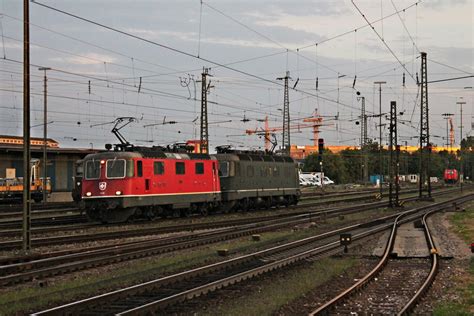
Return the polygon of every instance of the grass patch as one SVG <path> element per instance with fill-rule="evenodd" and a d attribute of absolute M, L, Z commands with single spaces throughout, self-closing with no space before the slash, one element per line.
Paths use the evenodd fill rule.
<path fill-rule="evenodd" d="M 457 213 L 451 216 L 450 220 L 453 225 L 456 234 L 457 234 L 464 240 L 470 244 L 470 243 L 474 242 L 474 204 L 470 203 L 466 208 L 466 211 Z"/>
<path fill-rule="evenodd" d="M 433 315 L 437 316 L 454 315 L 459 316 L 470 315 L 474 315 L 474 258 L 471 258 L 467 277 L 465 276 L 457 280 L 459 285 L 453 291 L 458 297 L 458 302 L 445 302 L 438 305 L 433 311 Z"/>
<path fill-rule="evenodd" d="M 458 298 L 458 302 L 444 302 L 439 304 L 435 309 L 433 314 L 438 316 L 449 315 L 474 315 L 474 258 L 470 257 L 469 267 L 466 274 L 456 280 L 458 286 L 452 290 Z M 470 203 L 466 208 L 466 212 L 459 212 L 451 215 L 449 219 L 456 234 L 468 243 L 474 242 L 474 204 Z"/>
<path fill-rule="evenodd" d="M 355 259 L 344 259 L 324 258 L 313 263 L 294 272 L 273 278 L 272 282 L 264 282 L 255 287 L 244 295 L 233 299 L 228 303 L 208 311 L 203 314 L 210 315 L 272 315 L 282 306 L 298 298 L 331 279 L 334 276 L 342 272 L 355 264 Z"/>
<path fill-rule="evenodd" d="M 326 229 L 322 228 L 328 224 L 342 223 L 338 217 L 327 219 L 326 225 L 310 229 L 304 229 L 293 232 L 289 230 L 263 233 L 261 242 L 252 242 L 249 237 L 219 243 L 197 249 L 188 250 L 132 261 L 118 266 L 100 267 L 100 274 L 87 271 L 53 279 L 48 286 L 42 288 L 31 286 L 33 283 L 13 288 L 9 291 L 3 289 L 0 293 L 0 315 L 17 314 L 22 312 L 35 311 L 63 303 L 146 281 L 182 271 L 195 267 L 224 260 L 216 255 L 216 250 L 226 248 L 234 255 L 263 249 L 276 244 L 287 242 L 315 235 Z M 374 210 L 344 216 L 346 220 L 352 220 L 373 214 Z M 330 273 L 324 273 L 318 277 L 324 278 Z M 310 283 L 313 287 L 317 286 L 314 280 Z M 318 266 L 313 271 L 323 270 Z M 327 268 L 336 269 L 329 264 Z"/>
<path fill-rule="evenodd" d="M 131 261 L 124 266 L 118 268 L 110 267 L 101 267 L 107 271 L 98 275 L 97 273 L 81 272 L 73 277 L 67 276 L 62 280 L 52 281 L 48 286 L 44 288 L 20 286 L 11 291 L 3 291 L 0 295 L 0 315 L 7 315 L 40 309 L 81 298 L 87 297 L 107 291 L 127 286 L 189 269 L 195 267 L 224 260 L 216 255 L 217 249 L 228 248 L 231 254 L 240 254 L 262 249 L 276 244 L 299 239 L 316 234 L 314 228 L 295 232 L 287 231 L 270 232 L 263 234 L 260 242 L 251 241 L 249 237 L 237 240 L 233 240 L 211 245 L 202 249 L 187 250 L 177 253 L 171 253 L 156 257 L 147 258 L 136 261 Z"/>

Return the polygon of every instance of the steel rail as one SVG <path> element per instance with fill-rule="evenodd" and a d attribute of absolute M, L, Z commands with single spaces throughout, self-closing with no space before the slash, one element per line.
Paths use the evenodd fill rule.
<path fill-rule="evenodd" d="M 159 254 L 182 249 L 188 249 L 192 247 L 228 240 L 262 232 L 280 229 L 287 226 L 291 226 L 307 222 L 308 218 L 302 218 L 298 219 L 283 219 L 283 221 L 274 223 L 266 223 L 262 225 L 247 225 L 252 227 L 234 228 L 185 236 L 148 240 L 141 242 L 137 242 L 123 246 L 108 246 L 102 249 L 92 250 L 87 250 L 83 253 L 70 254 L 59 257 L 55 257 L 37 260 L 23 263 L 0 266 L 0 285 L 7 285 L 31 280 L 32 279 L 56 275 L 117 262 Z"/>
<path fill-rule="evenodd" d="M 414 220 L 414 218 L 410 218 L 408 217 L 402 220 L 403 216 L 411 215 L 412 211 L 405 211 L 396 218 L 391 229 L 391 232 L 385 248 L 384 254 L 378 264 L 367 274 L 350 287 L 339 294 L 315 310 L 308 314 L 309 316 L 320 315 L 329 315 L 332 308 L 337 304 L 341 302 L 359 290 L 369 282 L 380 272 L 387 262 L 394 245 L 397 228 L 400 224 Z M 433 204 L 431 208 L 435 208 L 430 212 L 435 212 L 445 208 L 446 203 L 450 204 L 453 203 L 464 203 L 474 198 L 474 194 L 473 193 L 454 199 Z"/>
<path fill-rule="evenodd" d="M 424 282 L 414 295 L 398 314 L 399 316 L 404 315 L 408 315 L 412 311 L 423 295 L 427 292 L 429 288 L 433 283 L 439 269 L 439 257 L 426 219 L 436 211 L 431 211 L 424 215 L 422 221 L 427 242 L 430 249 L 431 262 L 432 262 L 430 271 L 427 277 Z"/>
<path fill-rule="evenodd" d="M 54 214 L 59 213 L 58 215 L 42 216 L 33 218 L 32 224 L 37 227 L 32 230 L 35 233 L 43 231 L 48 231 L 49 227 L 42 227 L 49 225 L 54 225 L 53 230 L 58 231 L 62 227 L 56 227 L 64 224 L 66 229 L 71 224 L 87 222 L 87 216 L 79 214 L 75 215 L 67 214 L 63 214 L 64 210 L 58 211 L 48 210 L 50 211 L 37 211 L 39 215 L 50 213 Z M 311 206 L 313 207 L 320 206 L 324 206 L 328 204 L 362 201 L 376 198 L 374 195 L 366 194 L 367 192 L 356 193 L 358 194 L 351 193 L 349 194 L 343 193 L 326 196 L 317 196 L 309 195 L 302 198 L 307 201 L 316 200 L 316 202 L 303 202 L 298 205 L 289 207 L 289 208 L 294 209 Z M 13 219 L 9 218 L 8 220 L 0 220 L 0 236 L 5 237 L 20 236 L 22 231 L 21 229 L 13 229 L 21 225 L 21 219 Z M 22 214 L 16 213 L 0 214 L 0 218 L 5 217 L 19 216 Z M 336 197 L 342 197 L 347 195 L 351 197 L 345 199 L 327 200 Z M 408 190 L 407 194 L 413 192 Z M 67 209 L 65 211 L 71 211 L 71 209 Z M 78 212 L 78 209 L 72 209 Z M 352 195 L 358 195 L 355 197 Z M 38 228 L 39 226 L 43 228 Z"/>
<path fill-rule="evenodd" d="M 44 210 L 36 210 L 32 211 L 32 215 L 41 215 L 50 214 L 61 213 L 71 211 L 81 211 L 76 207 L 67 207 L 63 208 L 59 208 Z M 21 212 L 0 212 L 0 218 L 1 220 L 5 219 L 9 219 L 17 217 L 17 218 L 21 218 L 22 215 Z"/>
<path fill-rule="evenodd" d="M 138 258 L 157 254 L 201 245 L 241 237 L 247 235 L 280 229 L 288 226 L 292 226 L 313 221 L 318 219 L 335 217 L 341 214 L 349 214 L 366 208 L 362 205 L 348 209 L 335 209 L 331 211 L 326 211 L 322 214 L 304 214 L 281 218 L 277 217 L 270 221 L 268 220 L 236 227 L 210 232 L 206 232 L 183 236 L 163 238 L 156 238 L 149 240 L 131 242 L 117 245 L 79 249 L 78 251 L 59 252 L 57 256 L 50 253 L 40 256 L 36 255 L 29 261 L 27 257 L 13 258 L 9 262 L 6 258 L 0 268 L 0 284 L 6 285 L 57 274 L 75 271 L 93 266 L 97 266 L 115 262 Z"/>
<path fill-rule="evenodd" d="M 301 215 L 316 216 L 327 216 L 332 213 L 341 212 L 368 210 L 380 207 L 387 206 L 387 201 L 362 204 L 354 206 L 333 208 L 324 210 L 304 211 L 249 218 L 218 221 L 214 222 L 198 223 L 141 228 L 139 229 L 108 232 L 104 232 L 88 234 L 57 236 L 42 238 L 36 238 L 32 239 L 32 245 L 39 246 L 54 245 L 74 242 L 74 243 L 93 240 L 102 240 L 118 238 L 142 236 L 184 231 L 189 231 L 205 229 L 211 229 L 243 224 L 259 222 L 271 220 L 277 218 L 297 216 Z M 0 242 L 0 249 L 4 250 L 17 248 L 21 246 L 21 242 L 16 240 L 14 241 L 6 241 Z M 304 208 L 311 207 L 311 205 L 305 205 Z M 302 206 L 298 208 L 303 208 Z"/>
<path fill-rule="evenodd" d="M 335 241 L 325 245 L 317 247 L 289 257 L 246 271 L 206 284 L 155 301 L 115 314 L 118 315 L 142 315 L 154 313 L 156 310 L 187 299 L 191 299 L 206 293 L 259 275 L 291 264 L 313 256 L 316 254 L 321 255 L 322 253 L 331 251 L 339 247 L 339 241 Z M 379 232 L 386 228 L 378 227 L 365 232 L 353 235 L 353 240 L 359 240 L 376 232 Z"/>
<path fill-rule="evenodd" d="M 53 231 L 59 231 L 63 230 L 66 231 L 75 229 L 74 227 L 70 227 L 71 224 L 75 224 L 78 222 L 86 222 L 87 220 L 85 216 L 81 216 L 78 214 L 76 218 L 64 219 L 64 221 L 57 220 L 62 216 L 56 216 L 50 219 L 49 217 L 45 217 L 39 220 L 40 227 L 33 228 L 31 232 L 38 234 Z M 305 202 L 289 207 L 289 209 L 295 209 L 311 207 L 325 206 L 329 204 L 345 203 L 368 200 L 376 198 L 375 195 L 369 195 L 350 197 L 345 199 L 325 200 L 325 198 L 316 198 L 308 196 L 305 200 L 317 200 L 319 201 L 306 203 Z M 16 227 L 18 220 L 12 221 L 0 221 L 0 237 L 11 237 L 20 236 L 22 231 L 21 229 L 6 229 L 4 228 Z M 408 194 L 418 192 L 415 190 L 402 191 L 402 194 Z M 345 196 L 345 193 L 335 194 L 327 198 L 332 198 L 338 196 Z M 350 192 L 350 195 L 357 195 L 361 192 Z M 91 223 L 91 227 L 96 225 L 99 223 Z M 41 211 L 47 213 L 56 211 Z M 108 226 L 118 225 L 117 224 L 108 224 Z M 447 190 L 457 190 L 455 188 Z M 130 224 L 135 224 L 138 222 L 134 222 Z M 48 225 L 55 225 L 53 226 L 46 226 Z M 38 220 L 34 219 L 34 222 Z M 120 225 L 124 223 L 119 223 Z"/>
<path fill-rule="evenodd" d="M 303 243 L 307 243 L 313 241 L 315 237 L 310 237 L 301 240 L 274 247 L 247 255 L 201 267 L 132 286 L 81 300 L 32 314 L 33 315 L 51 315 L 78 314 L 85 311 L 88 306 L 96 306 L 108 301 L 116 300 L 130 296 L 137 295 L 144 292 L 146 287 L 149 290 L 156 289 L 175 284 L 211 273 L 215 273 L 236 266 L 244 264 L 275 251 L 282 251 L 299 246 Z M 206 286 L 193 289 L 193 291 L 187 291 L 178 295 L 174 295 L 167 301 L 161 301 L 157 303 L 162 306 L 166 306 L 174 302 L 176 299 L 183 300 L 190 298 L 198 294 L 205 294 L 207 291 L 216 289 L 249 278 L 251 273 L 253 276 L 305 259 L 325 250 L 328 251 L 339 248 L 339 241 L 333 241 L 324 245 L 304 252 L 285 259 L 279 260 L 223 280 L 225 284 L 211 283 Z M 330 233 L 315 236 L 321 238 Z M 380 228 L 370 230 L 380 232 Z M 359 238 L 359 234 L 353 238 L 355 239 Z M 343 232 L 342 230 L 336 233 Z"/>
<path fill-rule="evenodd" d="M 134 307 L 122 312 L 123 315 L 153 313 L 159 308 L 165 307 L 178 301 L 189 299 L 226 286 L 288 265 L 315 255 L 319 253 L 336 249 L 340 247 L 338 240 L 331 241 L 321 246 L 303 250 L 296 254 L 290 253 L 287 257 L 268 263 L 259 261 L 264 264 L 260 266 L 255 266 L 249 263 L 272 253 L 287 251 L 308 243 L 324 235 L 333 235 L 343 230 L 339 229 L 320 235 L 306 238 L 232 259 L 161 278 L 85 299 L 60 306 L 36 313 L 33 315 L 53 315 L 85 312 L 88 307 L 99 305 L 103 306 L 107 302 L 153 291 L 154 294 L 157 289 L 187 282 L 198 276 L 202 278 L 208 273 L 214 273 L 244 264 L 248 264 L 250 269 L 240 271 L 230 276 L 224 276 L 218 280 L 214 280 L 163 298 Z M 417 208 L 397 214 L 385 217 L 385 219 L 398 218 L 403 214 L 418 218 L 422 215 L 417 213 L 429 211 L 435 207 L 448 207 L 454 202 L 461 202 L 473 199 L 474 193 L 469 195 Z M 375 221 L 379 226 L 353 235 L 353 240 L 358 240 L 393 227 L 392 223 L 381 223 L 380 219 Z M 359 224 L 353 226 L 361 229 L 364 225 Z M 122 300 L 125 304 L 128 300 Z"/>
<path fill-rule="evenodd" d="M 355 211 L 372 209 L 380 207 L 388 206 L 388 201 L 382 201 L 350 206 L 338 207 L 327 210 L 304 211 L 243 219 L 218 221 L 210 223 L 201 223 L 142 228 L 133 230 L 123 230 L 119 232 L 115 231 L 111 232 L 104 232 L 88 234 L 57 236 L 41 238 L 32 238 L 32 245 L 37 246 L 47 246 L 68 243 L 75 243 L 93 240 L 105 240 L 119 238 L 141 236 L 183 231 L 228 227 L 233 225 L 251 222 L 264 221 L 277 217 L 281 217 L 308 214 L 321 214 L 335 212 L 339 210 L 344 211 L 354 210 Z M 17 240 L 11 241 L 0 241 L 0 250 L 9 250 L 21 247 L 21 241 Z M 432 195 L 442 195 L 460 190 L 456 188 L 439 191 Z M 291 208 L 297 209 L 312 207 L 314 204 L 299 204 Z M 416 201 L 418 198 L 414 196 L 401 199 L 406 202 L 411 201 Z"/>
<path fill-rule="evenodd" d="M 49 202 L 45 204 L 39 203 L 41 204 L 32 204 L 32 209 L 35 210 L 45 210 L 53 208 L 74 207 L 75 207 L 74 203 L 72 202 Z M 17 209 L 18 209 L 19 212 L 22 208 L 21 204 L 0 204 L 0 214 L 5 211 L 9 211 Z"/>

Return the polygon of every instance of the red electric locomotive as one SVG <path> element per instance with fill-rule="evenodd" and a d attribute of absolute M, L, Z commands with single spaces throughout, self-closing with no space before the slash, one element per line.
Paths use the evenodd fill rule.
<path fill-rule="evenodd" d="M 444 174 L 444 179 L 445 183 L 456 183 L 459 179 L 458 171 L 455 169 L 445 169 Z"/>
<path fill-rule="evenodd" d="M 82 195 L 85 209 L 90 219 L 105 222 L 121 222 L 131 218 L 142 217 L 152 219 L 158 216 L 177 216 L 195 212 L 206 213 L 217 206 L 221 196 L 217 160 L 209 155 L 188 153 L 181 147 L 168 148 L 158 147 L 135 147 L 132 146 L 121 152 L 119 147 L 114 151 L 109 151 L 86 156 L 83 162 L 84 170 L 84 175 L 82 183 Z"/>

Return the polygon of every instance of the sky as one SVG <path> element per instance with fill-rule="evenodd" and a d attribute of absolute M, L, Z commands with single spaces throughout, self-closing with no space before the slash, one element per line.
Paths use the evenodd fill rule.
<path fill-rule="evenodd" d="M 227 144 L 254 149 L 263 147 L 263 139 L 255 135 L 246 135 L 245 130 L 262 130 L 266 116 L 271 128 L 282 127 L 283 81 L 277 79 L 289 74 L 290 98 L 291 144 L 308 145 L 313 143 L 312 129 L 305 127 L 304 119 L 312 116 L 316 110 L 323 118 L 320 134 L 327 144 L 352 146 L 360 144 L 360 119 L 361 103 L 355 92 L 365 97 L 367 115 L 379 114 L 379 89 L 373 82 L 382 81 L 382 113 L 388 113 L 390 101 L 396 101 L 399 113 L 399 144 L 417 145 L 419 130 L 419 90 L 415 80 L 420 71 L 420 52 L 427 52 L 428 81 L 469 76 L 474 72 L 473 28 L 474 2 L 470 0 L 435 0 L 431 1 L 387 0 L 376 1 L 316 0 L 193 1 L 57 0 L 40 0 L 30 3 L 32 136 L 43 137 L 43 73 L 38 67 L 48 67 L 48 136 L 58 141 L 61 147 L 103 148 L 104 144 L 118 142 L 111 132 L 117 117 L 133 117 L 137 120 L 120 130 L 128 141 L 138 145 L 164 145 L 199 138 L 201 79 L 202 68 L 209 68 L 208 114 L 210 147 Z M 22 135 L 22 82 L 23 22 L 22 0 L 0 0 L 1 43 L 0 48 L 0 134 Z M 460 101 L 467 102 L 463 107 L 463 137 L 471 135 L 474 101 L 473 78 L 429 83 L 429 97 L 431 141 L 439 146 L 446 144 L 446 122 L 442 113 L 452 113 L 457 144 L 460 136 Z M 378 118 L 368 117 L 368 138 L 378 138 Z M 96 22 L 101 26 L 68 15 L 64 12 Z M 383 126 L 383 143 L 387 142 L 388 130 Z M 277 140 L 281 144 L 281 131 L 276 131 Z"/>

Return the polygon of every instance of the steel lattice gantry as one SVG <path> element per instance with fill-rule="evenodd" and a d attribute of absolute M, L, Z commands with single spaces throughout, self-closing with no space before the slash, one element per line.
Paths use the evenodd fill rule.
<path fill-rule="evenodd" d="M 389 174 L 390 178 L 389 187 L 389 207 L 397 207 L 400 205 L 399 202 L 399 156 L 400 148 L 397 142 L 397 109 L 395 101 L 391 101 L 390 106 L 390 115 L 389 138 L 389 149 L 390 155 Z"/>
<path fill-rule="evenodd" d="M 427 54 L 423 51 L 421 54 L 421 71 L 420 92 L 420 149 L 419 156 L 420 154 L 419 165 L 419 198 L 428 197 L 426 198 L 431 198 L 430 168 L 431 146 L 429 136 L 429 116 L 428 93 L 427 66 Z"/>
<path fill-rule="evenodd" d="M 276 78 L 279 80 L 284 80 L 284 96 L 283 119 L 283 126 L 282 145 L 282 149 L 288 153 L 290 152 L 291 141 L 290 140 L 290 123 L 289 100 L 289 92 L 288 81 L 290 78 L 291 80 L 289 71 L 287 71 L 285 77 L 281 78 Z"/>
<path fill-rule="evenodd" d="M 208 121 L 207 100 L 208 88 L 206 80 L 208 75 L 208 69 L 204 68 L 202 75 L 202 83 L 201 106 L 200 129 L 200 153 L 209 153 L 209 142 L 208 125 Z"/>

